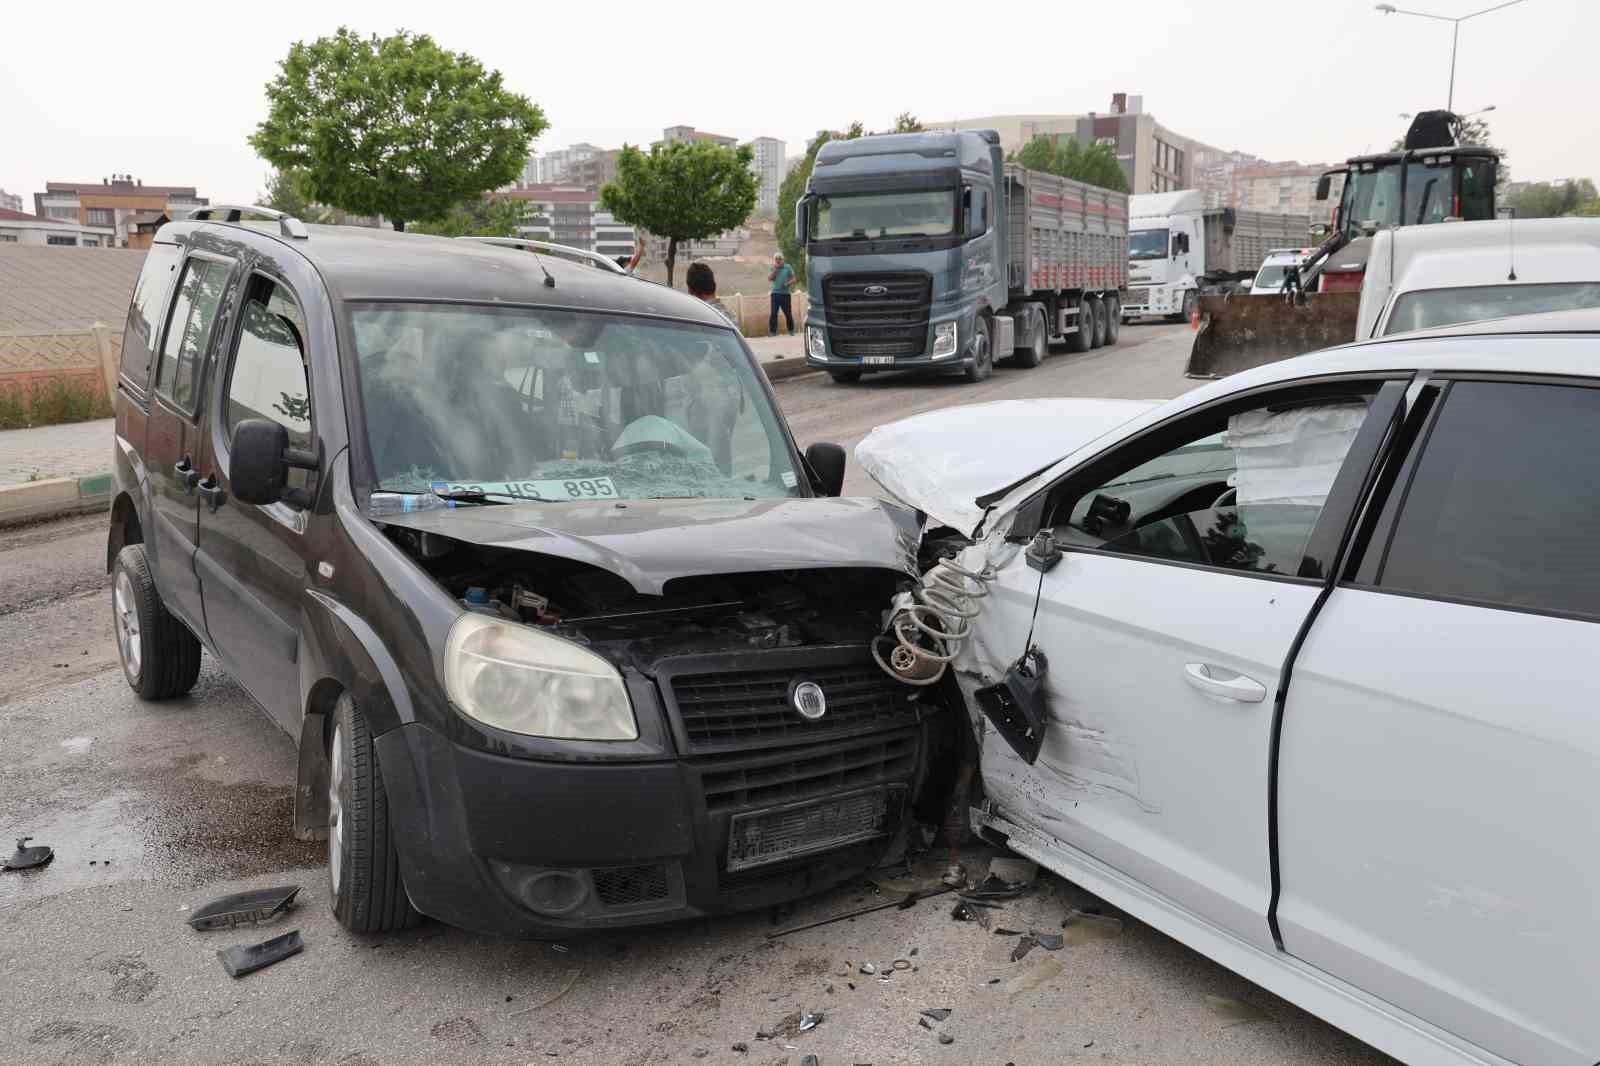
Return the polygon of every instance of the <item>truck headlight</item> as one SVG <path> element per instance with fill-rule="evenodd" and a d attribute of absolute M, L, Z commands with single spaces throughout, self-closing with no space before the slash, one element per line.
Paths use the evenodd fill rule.
<path fill-rule="evenodd" d="M 443 663 L 444 685 L 450 701 L 466 715 L 485 724 L 524 735 L 571 740 L 632 740 L 638 737 L 637 724 L 620 674 L 608 661 L 574 643 L 528 627 L 468 612 L 454 622 L 447 637 Z"/>
<path fill-rule="evenodd" d="M 932 350 L 932 358 L 940 358 L 952 356 L 956 353 L 958 345 L 958 323 L 953 320 L 936 324 L 934 331 L 934 338 Z"/>
<path fill-rule="evenodd" d="M 823 361 L 828 358 L 823 328 L 815 327 L 807 327 L 807 347 L 809 356 Z"/>

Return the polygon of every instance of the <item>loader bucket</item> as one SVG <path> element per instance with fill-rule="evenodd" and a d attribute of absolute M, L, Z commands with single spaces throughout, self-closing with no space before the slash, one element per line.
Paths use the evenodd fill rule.
<path fill-rule="evenodd" d="M 1280 296 L 1203 296 L 1200 302 L 1200 322 L 1185 372 L 1188 377 L 1214 379 L 1281 359 L 1354 341 L 1360 292 Z"/>

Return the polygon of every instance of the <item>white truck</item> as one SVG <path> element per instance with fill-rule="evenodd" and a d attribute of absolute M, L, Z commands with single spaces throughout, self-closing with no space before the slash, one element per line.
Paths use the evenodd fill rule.
<path fill-rule="evenodd" d="M 1252 278 L 1271 250 L 1305 244 L 1310 230 L 1310 218 L 1205 206 L 1204 195 L 1199 189 L 1137 195 L 1130 198 L 1129 241 L 1130 257 L 1128 289 L 1121 311 L 1125 320 L 1147 315 L 1163 315 L 1177 321 L 1191 317 L 1202 294 L 1235 291 L 1241 282 Z"/>

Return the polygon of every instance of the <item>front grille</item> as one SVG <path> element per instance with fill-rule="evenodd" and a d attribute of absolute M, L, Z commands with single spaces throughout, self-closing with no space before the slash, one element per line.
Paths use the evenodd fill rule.
<path fill-rule="evenodd" d="M 767 747 L 796 742 L 812 742 L 842 732 L 868 727 L 887 728 L 916 721 L 917 708 L 910 698 L 913 691 L 869 663 L 732 672 L 687 674 L 671 678 L 671 691 L 691 752 Z M 790 702 L 791 681 L 813 681 L 822 689 L 827 704 L 823 717 L 815 721 L 802 718 Z"/>
<path fill-rule="evenodd" d="M 831 348 L 836 354 L 853 357 L 869 355 L 921 355 L 925 348 L 931 303 L 931 276 L 925 273 L 915 273 L 831 275 L 823 280 L 823 294 Z"/>
<path fill-rule="evenodd" d="M 862 792 L 732 818 L 726 868 L 729 873 L 770 864 L 821 851 L 827 851 L 886 835 L 897 817 L 905 789 L 875 788 Z"/>
<path fill-rule="evenodd" d="M 849 789 L 910 778 L 914 772 L 918 740 L 914 731 L 893 734 L 868 736 L 821 747 L 806 748 L 775 757 L 759 758 L 741 757 L 737 767 L 727 765 L 729 756 L 701 762 L 701 785 L 709 813 L 738 808 L 764 806 L 836 794 Z"/>
<path fill-rule="evenodd" d="M 1150 290 L 1147 288 L 1132 288 L 1127 290 L 1127 294 L 1125 304 L 1142 306 L 1148 304 Z"/>
<path fill-rule="evenodd" d="M 669 896 L 667 868 L 660 864 L 595 870 L 592 874 L 596 894 L 600 901 L 609 907 L 625 907 L 665 899 Z"/>

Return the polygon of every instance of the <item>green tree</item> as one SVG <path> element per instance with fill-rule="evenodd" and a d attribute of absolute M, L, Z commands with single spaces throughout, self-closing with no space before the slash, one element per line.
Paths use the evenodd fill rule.
<path fill-rule="evenodd" d="M 817 153 L 827 141 L 856 139 L 864 135 L 863 123 L 855 121 L 844 132 L 821 130 L 809 144 L 804 159 L 790 169 L 780 187 L 777 225 L 776 232 L 780 249 L 789 265 L 795 270 L 797 280 L 803 287 L 807 278 L 807 264 L 804 243 L 795 239 L 794 228 L 796 206 L 804 194 L 814 167 Z"/>
<path fill-rule="evenodd" d="M 256 203 L 291 215 L 307 223 L 324 223 L 330 221 L 332 215 L 327 210 L 313 203 L 302 191 L 303 174 L 296 170 L 274 170 L 267 176 L 266 191 L 257 193 Z"/>
<path fill-rule="evenodd" d="M 1027 169 L 1054 173 L 1057 165 L 1057 147 L 1046 135 L 1036 135 L 1018 152 L 1011 153 L 1010 160 L 1019 164 Z"/>
<path fill-rule="evenodd" d="M 909 112 L 903 112 L 896 118 L 893 128 L 888 132 L 897 133 L 924 132 L 925 128 L 915 115 Z"/>
<path fill-rule="evenodd" d="M 1508 202 L 1515 210 L 1518 218 L 1535 218 L 1558 217 L 1575 214 L 1586 204 L 1596 199 L 1597 194 L 1594 182 L 1589 179 L 1554 183 L 1531 183 L 1520 188 L 1514 196 L 1508 197 Z"/>
<path fill-rule="evenodd" d="M 1085 146 L 1070 138 L 1054 144 L 1048 136 L 1038 135 L 1033 138 L 1019 151 L 1011 154 L 1010 159 L 1031 170 L 1038 170 L 1122 192 L 1128 192 L 1126 177 L 1112 149 L 1108 145 L 1097 144 Z"/>
<path fill-rule="evenodd" d="M 440 48 L 430 37 L 402 32 L 385 38 L 361 36 L 342 26 L 334 36 L 293 44 L 276 77 L 266 87 L 270 110 L 249 140 L 253 148 L 275 168 L 300 172 L 296 185 L 308 199 L 360 215 L 382 214 L 400 231 L 408 222 L 440 220 L 462 201 L 511 182 L 525 165 L 529 142 L 548 125 L 540 108 L 523 96 L 504 89 L 499 71 L 488 71 L 473 57 Z"/>
<path fill-rule="evenodd" d="M 704 240 L 744 223 L 754 209 L 758 191 L 757 179 L 750 169 L 754 149 L 748 145 L 731 148 L 703 141 L 654 145 L 648 155 L 633 146 L 624 146 L 617 160 L 617 177 L 600 188 L 600 205 L 618 220 L 669 240 L 665 262 L 669 288 L 673 283 L 677 246 L 680 241 Z"/>
<path fill-rule="evenodd" d="M 450 237 L 471 236 L 516 237 L 516 228 L 524 219 L 524 204 L 520 201 L 486 196 L 472 199 L 456 205 L 440 220 L 415 224 L 413 232 Z"/>
<path fill-rule="evenodd" d="M 1600 198 L 1587 200 L 1588 201 L 1579 205 L 1571 214 L 1578 217 L 1600 217 Z"/>

